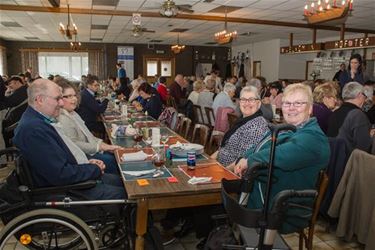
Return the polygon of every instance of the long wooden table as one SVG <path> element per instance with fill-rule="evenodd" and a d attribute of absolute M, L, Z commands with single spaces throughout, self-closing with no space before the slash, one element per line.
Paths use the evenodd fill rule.
<path fill-rule="evenodd" d="M 144 249 L 144 236 L 147 231 L 147 226 L 148 212 L 151 210 L 170 209 L 174 208 L 191 207 L 206 205 L 221 204 L 221 183 L 190 185 L 192 184 L 188 184 L 189 177 L 179 169 L 176 166 L 185 164 L 185 162 L 173 162 L 173 166 L 169 169 L 173 176 L 178 179 L 178 183 L 171 183 L 165 178 L 148 179 L 149 185 L 144 186 L 140 186 L 136 180 L 126 180 L 123 175 L 122 178 L 129 199 L 136 201 L 137 205 L 136 230 L 137 235 L 135 245 L 135 249 L 138 250 Z M 131 138 L 111 138 L 111 143 L 126 147 L 131 147 L 132 143 L 134 144 Z M 178 136 L 183 140 L 183 138 L 178 135 L 173 131 L 165 127 L 161 127 L 161 133 L 168 133 L 169 135 Z M 198 160 L 197 163 L 216 162 L 216 161 L 205 158 L 204 160 Z M 110 126 L 111 121 L 107 121 L 106 124 L 107 130 Z M 118 120 L 116 124 L 122 124 Z M 144 121 L 149 119 L 143 118 Z M 119 163 L 120 172 L 121 168 Z"/>

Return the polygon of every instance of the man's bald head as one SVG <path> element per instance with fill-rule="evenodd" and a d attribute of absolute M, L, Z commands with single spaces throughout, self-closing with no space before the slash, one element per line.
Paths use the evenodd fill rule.
<path fill-rule="evenodd" d="M 177 74 L 175 77 L 175 82 L 176 82 L 180 85 L 182 86 L 184 83 L 183 75 L 181 74 Z"/>
<path fill-rule="evenodd" d="M 61 88 L 55 83 L 47 79 L 36 79 L 28 88 L 28 102 L 31 107 L 47 116 L 52 117 L 57 117 L 59 114 L 60 107 L 64 106 L 63 105 Z"/>

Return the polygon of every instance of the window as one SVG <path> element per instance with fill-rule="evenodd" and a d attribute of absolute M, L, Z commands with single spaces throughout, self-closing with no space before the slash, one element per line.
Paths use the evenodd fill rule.
<path fill-rule="evenodd" d="M 38 52 L 39 73 L 43 78 L 47 78 L 50 74 L 55 75 L 60 75 L 70 80 L 80 80 L 82 75 L 87 75 L 88 71 L 88 53 L 82 52 L 83 53 L 71 52 Z"/>
<path fill-rule="evenodd" d="M 7 73 L 6 70 L 7 67 L 6 62 L 6 49 L 4 47 L 0 46 L 0 74 L 1 76 Z"/>

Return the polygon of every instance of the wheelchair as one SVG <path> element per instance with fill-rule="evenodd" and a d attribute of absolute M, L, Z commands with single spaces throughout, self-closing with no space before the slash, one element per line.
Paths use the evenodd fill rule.
<path fill-rule="evenodd" d="M 273 183 L 276 181 L 273 176 L 273 166 L 275 155 L 275 149 L 279 131 L 286 130 L 295 130 L 295 126 L 281 124 L 283 125 L 270 126 L 272 133 L 272 141 L 270 153 L 270 159 L 268 164 L 255 163 L 248 168 L 242 179 L 238 180 L 222 180 L 222 198 L 224 207 L 230 220 L 236 226 L 237 236 L 241 245 L 226 244 L 222 244 L 221 249 L 252 249 L 269 250 L 273 249 L 286 250 L 291 249 L 280 236 L 278 231 L 296 232 L 300 234 L 300 244 L 299 249 L 303 248 L 303 240 L 306 240 L 306 249 L 312 249 L 312 241 L 314 226 L 322 199 L 326 190 L 328 179 L 323 170 L 319 173 L 316 189 L 302 190 L 285 190 L 278 192 L 271 202 L 270 195 L 270 191 Z M 252 191 L 255 179 L 266 184 L 266 188 L 264 200 L 264 205 L 262 209 L 251 209 L 246 207 L 249 196 Z M 305 236 L 304 232 L 305 228 L 309 228 L 309 235 Z"/>
<path fill-rule="evenodd" d="M 100 200 L 90 201 L 79 195 L 76 191 L 96 186 L 96 181 L 89 181 L 71 185 L 56 187 L 37 188 L 33 184 L 28 164 L 16 148 L 8 148 L 0 151 L 0 158 L 14 163 L 14 168 L 0 188 L 0 218 L 5 226 L 0 233 L 0 250 L 9 245 L 19 244 L 16 249 L 22 248 L 29 249 L 87 249 L 91 250 L 102 249 L 134 249 L 134 227 L 130 218 L 135 210 L 135 203 L 130 200 Z"/>

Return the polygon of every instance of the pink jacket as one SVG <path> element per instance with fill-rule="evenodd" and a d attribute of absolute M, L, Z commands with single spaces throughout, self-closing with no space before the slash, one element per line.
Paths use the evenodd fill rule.
<path fill-rule="evenodd" d="M 217 111 L 216 116 L 214 130 L 216 130 L 221 131 L 225 133 L 229 128 L 229 124 L 227 116 L 228 113 L 234 113 L 235 111 L 234 109 L 227 107 L 219 107 Z"/>

